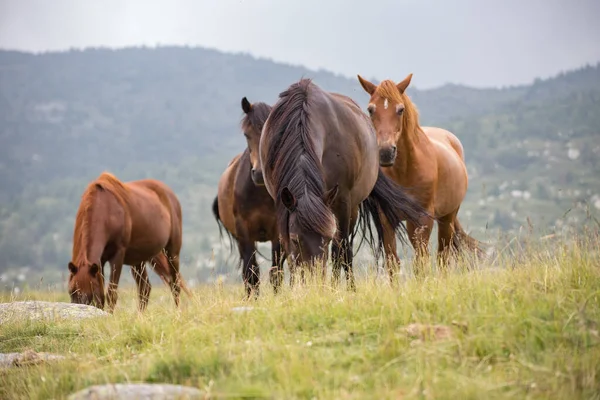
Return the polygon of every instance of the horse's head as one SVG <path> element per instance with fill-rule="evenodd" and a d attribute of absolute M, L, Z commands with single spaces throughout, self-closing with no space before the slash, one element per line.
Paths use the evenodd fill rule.
<path fill-rule="evenodd" d="M 397 144 L 403 132 L 403 120 L 405 112 L 404 92 L 409 85 L 413 74 L 409 74 L 404 80 L 397 84 L 389 80 L 382 81 L 378 86 L 372 83 L 358 75 L 358 80 L 365 91 L 371 96 L 369 102 L 367 109 L 376 131 L 380 157 L 380 165 L 385 167 L 393 165 L 396 159 L 397 153 Z"/>
<path fill-rule="evenodd" d="M 242 128 L 246 139 L 251 162 L 252 163 L 251 178 L 256 185 L 263 186 L 264 181 L 259 154 L 259 146 L 262 129 L 265 122 L 272 108 L 264 103 L 260 102 L 252 104 L 244 97 L 241 102 L 242 109 L 245 114 L 242 124 Z"/>
<path fill-rule="evenodd" d="M 69 277 L 68 289 L 72 303 L 93 305 L 103 310 L 105 304 L 104 287 L 104 282 L 102 274 L 100 272 L 100 266 L 96 263 L 85 263 L 79 266 L 75 265 L 73 262 L 69 262 L 68 267 L 70 272 Z"/>
<path fill-rule="evenodd" d="M 286 186 L 282 189 L 280 197 L 282 203 L 288 211 L 287 232 L 283 232 L 282 239 L 285 250 L 290 256 L 293 262 L 297 264 L 310 263 L 324 263 L 328 257 L 328 247 L 337 230 L 337 224 L 335 218 L 329 209 L 338 194 L 338 184 L 324 194 L 322 200 L 325 206 L 314 207 L 315 199 L 303 198 L 300 204 L 291 191 Z M 318 232 L 310 228 L 310 226 L 319 227 Z"/>

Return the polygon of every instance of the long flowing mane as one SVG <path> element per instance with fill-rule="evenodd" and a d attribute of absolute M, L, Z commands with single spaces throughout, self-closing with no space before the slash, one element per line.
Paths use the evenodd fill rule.
<path fill-rule="evenodd" d="M 314 107 L 314 92 L 317 88 L 312 83 L 310 79 L 303 79 L 293 84 L 279 95 L 279 99 L 273 108 L 269 117 L 267 129 L 275 134 L 268 146 L 267 166 L 273 171 L 274 179 L 274 188 L 277 194 L 276 199 L 276 209 L 279 232 L 283 237 L 288 238 L 288 228 L 287 224 L 289 212 L 281 202 L 280 195 L 281 190 L 287 186 L 298 202 L 296 210 L 298 221 L 304 229 L 313 231 L 325 237 L 332 237 L 336 226 L 336 219 L 331 211 L 324 203 L 322 198 L 325 190 L 325 185 L 322 174 L 322 166 L 314 148 L 310 120 Z"/>
<path fill-rule="evenodd" d="M 419 113 L 417 107 L 406 93 L 400 93 L 395 83 L 390 80 L 384 80 L 377 86 L 376 93 L 385 99 L 394 103 L 402 103 L 405 108 L 402 119 L 402 131 L 412 133 L 418 137 L 418 133 L 422 133 L 419 122 Z"/>
<path fill-rule="evenodd" d="M 241 126 L 244 131 L 254 128 L 257 132 L 261 132 L 263 126 L 271 111 L 272 107 L 264 102 L 257 102 L 252 104 L 252 112 L 246 114 L 245 112 L 242 119 Z"/>
<path fill-rule="evenodd" d="M 113 175 L 107 172 L 103 172 L 100 176 L 89 184 L 83 193 L 79 208 L 76 215 L 73 242 L 72 260 L 78 265 L 88 260 L 75 259 L 84 255 L 81 250 L 88 250 L 83 247 L 89 245 L 88 241 L 92 214 L 95 203 L 96 193 L 106 191 L 112 193 L 121 205 L 127 206 L 128 202 L 128 188 L 117 178 Z"/>

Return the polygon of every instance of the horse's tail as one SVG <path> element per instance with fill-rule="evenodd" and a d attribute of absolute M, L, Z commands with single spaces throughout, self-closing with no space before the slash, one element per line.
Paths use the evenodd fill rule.
<path fill-rule="evenodd" d="M 359 252 L 362 242 L 366 240 L 368 244 L 374 251 L 376 259 L 378 259 L 379 255 L 378 251 L 383 247 L 383 233 L 377 203 L 371 198 L 369 197 L 360 204 L 358 221 L 352 234 L 352 242 L 354 242 L 354 237 L 360 232 L 362 237 L 355 251 Z M 378 237 L 378 243 L 376 246 L 371 226 L 371 219 L 373 219 L 374 224 Z"/>
<path fill-rule="evenodd" d="M 186 283 L 179 271 L 177 273 L 177 278 L 176 278 L 182 290 L 191 298 L 193 298 L 193 296 L 191 290 L 188 288 Z"/>
<path fill-rule="evenodd" d="M 193 297 L 192 293 L 185 282 L 179 270 L 174 267 L 165 249 L 150 260 L 150 264 L 160 278 L 168 287 L 172 287 L 173 284 L 177 284 L 189 297 Z M 174 273 L 175 282 L 173 282 L 173 271 Z"/>
<path fill-rule="evenodd" d="M 403 233 L 407 233 L 406 228 L 401 222 L 405 220 L 420 226 L 424 217 L 433 218 L 417 201 L 406 194 L 412 189 L 402 187 L 386 176 L 380 168 L 375 186 L 364 203 L 364 214 L 373 219 L 379 239 L 375 255 L 377 260 L 383 249 L 383 228 L 380 216 L 380 211 L 385 217 L 391 226 L 397 233 L 403 243 L 408 243 Z M 371 234 L 370 241 L 374 245 L 374 241 Z"/>
<path fill-rule="evenodd" d="M 212 211 L 218 225 L 220 237 L 222 238 L 223 237 L 222 232 L 222 230 L 224 227 L 220 218 L 219 212 L 218 201 L 218 194 L 214 199 L 212 206 Z"/>
<path fill-rule="evenodd" d="M 481 259 L 486 257 L 486 253 L 484 249 L 485 244 L 481 242 L 473 237 L 467 234 L 459 222 L 457 217 L 454 222 L 455 233 L 453 237 L 453 246 L 456 250 L 460 250 L 463 248 L 475 253 L 477 257 Z"/>
<path fill-rule="evenodd" d="M 218 203 L 218 194 L 214 199 L 212 206 L 212 211 L 218 226 L 219 230 L 219 235 L 222 240 L 223 238 L 223 228 L 228 236 L 229 242 L 230 251 L 233 251 L 233 238 L 231 234 L 228 229 L 224 226 L 222 219 L 220 217 Z"/>
<path fill-rule="evenodd" d="M 217 222 L 219 229 L 220 238 L 223 239 L 223 229 L 224 229 L 229 239 L 229 243 L 230 251 L 233 252 L 233 246 L 234 240 L 233 236 L 229 230 L 224 226 L 222 221 L 220 217 L 218 203 L 218 194 L 213 201 L 212 208 L 213 214 Z M 237 262 L 239 267 L 243 266 L 243 261 L 240 255 Z M 268 259 L 262 253 L 255 249 L 255 252 L 263 258 Z M 239 242 L 238 245 L 239 248 Z"/>

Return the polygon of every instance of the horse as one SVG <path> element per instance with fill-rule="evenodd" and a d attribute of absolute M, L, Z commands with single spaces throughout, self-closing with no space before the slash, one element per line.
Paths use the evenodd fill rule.
<path fill-rule="evenodd" d="M 192 295 L 179 273 L 179 255 L 182 243 L 182 213 L 180 204 L 174 192 L 163 182 L 151 179 L 123 182 L 109 172 L 103 172 L 87 186 L 83 193 L 76 216 L 73 237 L 72 258 L 68 265 L 69 273 L 68 290 L 72 303 L 91 304 L 101 309 L 105 308 L 104 275 L 104 263 L 110 262 L 110 280 L 106 296 L 109 312 L 113 313 L 117 300 L 117 290 L 123 264 L 129 265 L 137 286 L 139 299 L 139 310 L 144 311 L 148 303 L 151 286 L 145 266 L 146 262 L 150 262 L 155 271 L 170 288 L 177 308 L 181 288 L 191 297 Z"/>
<path fill-rule="evenodd" d="M 255 175 L 261 175 L 267 191 L 275 201 L 277 224 L 282 243 L 295 269 L 297 265 L 311 264 L 311 273 L 320 264 L 322 277 L 326 277 L 326 261 L 329 257 L 328 246 L 332 243 L 333 284 L 337 285 L 343 265 L 349 289 L 355 290 L 354 276 L 352 271 L 354 227 L 363 220 L 363 236 L 369 225 L 367 219 L 372 217 L 377 222 L 379 209 L 398 233 L 405 227 L 401 224 L 402 218 L 415 222 L 426 216 L 426 211 L 407 195 L 401 187 L 395 184 L 381 172 L 374 129 L 368 117 L 350 97 L 323 90 L 310 79 L 303 78 L 280 93 L 278 99 L 264 125 L 260 142 L 261 171 L 255 171 Z"/>
<path fill-rule="evenodd" d="M 254 171 L 260 170 L 258 152 L 259 142 L 263 125 L 271 110 L 271 106 L 262 102 L 250 103 L 245 96 L 240 103 L 244 114 L 241 125 L 247 144 L 247 148 L 232 159 L 221 176 L 218 186 L 218 192 L 213 202 L 213 213 L 218 225 L 222 237 L 222 226 L 232 240 L 232 236 L 237 243 L 243 274 L 243 279 L 247 297 L 251 297 L 253 293 L 258 298 L 260 283 L 260 272 L 258 263 L 256 259 L 256 242 L 271 242 L 272 266 L 269 272 L 270 281 L 276 294 L 283 280 L 283 264 L 286 256 L 282 252 L 276 223 L 274 202 L 265 188 L 254 180 L 258 178 Z"/>
<path fill-rule="evenodd" d="M 442 128 L 420 126 L 418 110 L 405 92 L 412 79 L 412 72 L 402 81 L 397 84 L 390 80 L 385 80 L 376 85 L 358 75 L 358 79 L 362 87 L 370 96 L 367 109 L 376 132 L 379 151 L 379 162 L 385 174 L 401 186 L 413 188 L 410 195 L 434 217 L 438 224 L 438 263 L 445 268 L 450 253 L 466 248 L 482 254 L 481 243 L 466 233 L 459 222 L 457 215 L 468 189 L 468 177 L 463 148 L 459 139 L 451 132 Z M 428 243 L 434 223 L 433 219 L 425 218 L 417 223 L 407 220 L 407 227 L 410 241 L 416 253 L 416 260 L 423 260 L 428 254 Z M 399 265 L 394 232 L 383 220 L 384 246 L 390 279 L 393 279 L 394 267 Z M 415 272 L 419 272 L 418 263 Z"/>

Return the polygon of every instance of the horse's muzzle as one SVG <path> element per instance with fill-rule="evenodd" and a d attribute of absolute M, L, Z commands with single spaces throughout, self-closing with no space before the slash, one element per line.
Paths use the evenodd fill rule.
<path fill-rule="evenodd" d="M 253 169 L 251 171 L 251 178 L 255 185 L 260 186 L 264 186 L 264 178 L 261 170 L 257 170 Z"/>
<path fill-rule="evenodd" d="M 396 146 L 391 146 L 384 148 L 380 148 L 379 152 L 380 162 L 380 166 L 384 167 L 388 167 L 393 165 L 395 161 L 397 153 L 397 149 Z"/>
<path fill-rule="evenodd" d="M 76 304 L 80 304 L 93 306 L 102 310 L 104 309 L 104 305 L 102 300 L 97 297 L 93 295 L 79 294 L 71 294 L 71 303 Z"/>

